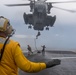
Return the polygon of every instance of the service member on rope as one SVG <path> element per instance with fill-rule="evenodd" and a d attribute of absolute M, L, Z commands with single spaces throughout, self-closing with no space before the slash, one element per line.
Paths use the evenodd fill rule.
<path fill-rule="evenodd" d="M 8 19 L 3 17 L 4 16 L 0 16 L 0 75 L 18 75 L 18 68 L 19 68 L 25 72 L 32 73 L 38 72 L 44 69 L 52 67 L 60 64 L 61 60 L 57 59 L 51 60 L 53 61 L 43 62 L 39 62 L 37 63 L 29 61 L 23 54 L 21 49 L 19 43 L 13 40 L 9 39 L 14 33 L 14 30 L 10 24 L 10 23 Z"/>

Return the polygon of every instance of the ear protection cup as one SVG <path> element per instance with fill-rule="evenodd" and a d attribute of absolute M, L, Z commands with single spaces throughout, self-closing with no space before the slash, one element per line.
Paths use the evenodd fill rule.
<path fill-rule="evenodd" d="M 13 29 L 11 25 L 9 26 L 7 26 L 6 32 L 8 35 L 12 33 Z"/>

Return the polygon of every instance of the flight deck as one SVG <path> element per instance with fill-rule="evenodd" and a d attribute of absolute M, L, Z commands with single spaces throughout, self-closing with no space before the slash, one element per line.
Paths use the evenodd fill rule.
<path fill-rule="evenodd" d="M 61 59 L 61 64 L 51 68 L 47 69 L 44 70 L 37 73 L 27 73 L 20 70 L 19 71 L 19 75 L 76 75 L 76 53 L 71 51 L 49 51 L 45 52 L 45 54 L 43 57 L 42 53 L 38 53 L 30 56 L 26 56 L 26 53 L 25 55 L 29 60 L 37 62 L 42 61 L 47 61 L 48 58 L 48 60 L 55 59 Z"/>

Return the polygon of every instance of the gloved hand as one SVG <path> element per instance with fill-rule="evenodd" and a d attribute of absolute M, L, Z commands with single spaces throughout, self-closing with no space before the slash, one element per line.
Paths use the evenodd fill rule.
<path fill-rule="evenodd" d="M 50 68 L 54 66 L 59 65 L 61 62 L 61 60 L 57 59 L 53 59 L 53 60 L 46 62 L 46 68 Z"/>

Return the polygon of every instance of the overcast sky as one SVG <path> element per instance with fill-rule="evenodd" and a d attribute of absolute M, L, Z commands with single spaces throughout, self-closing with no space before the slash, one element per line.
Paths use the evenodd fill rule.
<path fill-rule="evenodd" d="M 1 0 L 0 3 L 0 15 L 6 17 L 10 20 L 11 24 L 12 25 L 15 30 L 16 28 L 16 32 L 11 39 L 13 39 L 19 42 L 21 46 L 22 47 L 27 48 L 28 43 L 32 48 L 35 48 L 35 42 L 38 49 L 39 47 L 41 50 L 41 45 L 44 45 L 45 44 L 47 49 L 58 49 L 62 50 L 60 49 L 65 50 L 63 49 L 68 50 L 76 50 L 76 13 L 72 13 L 58 9 L 54 8 L 51 9 L 51 14 L 49 15 L 56 15 L 56 21 L 54 25 L 54 27 L 50 27 L 49 31 L 43 30 L 45 31 L 41 31 L 41 36 L 38 36 L 40 37 L 36 40 L 35 41 L 35 37 L 37 33 L 38 32 L 32 29 L 28 29 L 28 26 L 24 24 L 23 14 L 24 12 L 29 13 L 30 13 L 30 8 L 29 6 L 15 7 L 8 7 L 3 4 L 8 4 L 12 3 L 10 4 L 16 3 L 14 4 L 21 3 L 30 3 L 26 0 Z M 53 4 L 53 6 L 61 7 L 64 8 L 69 9 L 76 10 L 76 3 L 65 3 L 61 4 Z M 47 0 L 51 2 L 52 1 L 64 1 L 64 0 L 49 0 Z M 65 0 L 66 1 L 70 1 L 69 0 Z M 73 0 L 71 0 L 71 1 L 75 1 Z"/>

